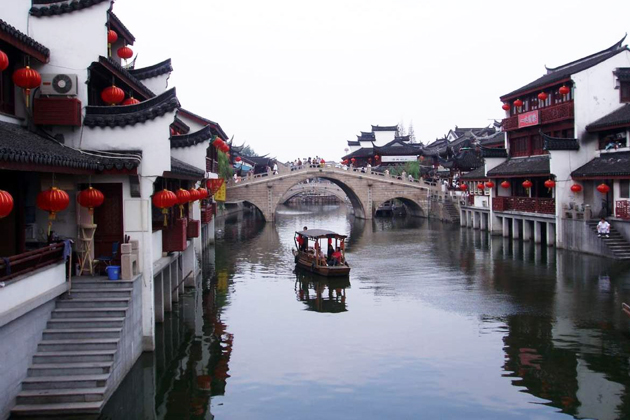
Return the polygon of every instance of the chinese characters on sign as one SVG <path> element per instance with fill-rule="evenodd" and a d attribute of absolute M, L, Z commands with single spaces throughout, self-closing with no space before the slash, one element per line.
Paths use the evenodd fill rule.
<path fill-rule="evenodd" d="M 409 162 L 417 160 L 417 156 L 382 156 L 381 161 L 384 162 Z"/>
<path fill-rule="evenodd" d="M 518 115 L 518 127 L 520 128 L 537 125 L 539 124 L 539 112 L 537 109 L 536 111 L 532 111 L 524 113 Z"/>
<path fill-rule="evenodd" d="M 220 187 L 216 193 L 215 192 L 214 197 L 215 201 L 226 201 L 226 184 L 224 183 L 222 183 Z"/>

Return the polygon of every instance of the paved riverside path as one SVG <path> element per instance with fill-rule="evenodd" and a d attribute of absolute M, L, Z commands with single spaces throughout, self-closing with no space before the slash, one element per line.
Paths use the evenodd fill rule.
<path fill-rule="evenodd" d="M 428 217 L 430 201 L 430 196 L 434 193 L 439 193 L 439 187 L 420 180 L 409 181 L 406 177 L 398 177 L 381 173 L 373 172 L 369 169 L 362 170 L 355 168 L 350 168 L 346 170 L 328 164 L 323 166 L 317 165 L 306 165 L 290 170 L 284 167 L 277 175 L 270 172 L 246 177 L 239 182 L 229 181 L 227 187 L 227 202 L 243 201 L 248 202 L 260 209 L 266 221 L 274 221 L 276 209 L 289 189 L 308 179 L 321 178 L 332 182 L 340 187 L 347 195 L 354 209 L 355 216 L 360 218 L 371 219 L 379 205 L 385 201 L 393 199 L 400 199 L 406 206 L 410 215 L 421 217 Z"/>

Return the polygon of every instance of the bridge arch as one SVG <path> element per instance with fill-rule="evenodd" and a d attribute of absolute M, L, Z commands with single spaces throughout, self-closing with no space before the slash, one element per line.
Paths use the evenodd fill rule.
<path fill-rule="evenodd" d="M 430 191 L 436 187 L 391 176 L 369 172 L 365 173 L 355 170 L 345 170 L 333 167 L 323 167 L 311 166 L 292 171 L 282 172 L 276 175 L 268 173 L 261 176 L 249 177 L 238 183 L 230 181 L 227 188 L 227 201 L 247 201 L 259 209 L 267 221 L 274 221 L 277 206 L 282 203 L 282 199 L 292 187 L 308 179 L 319 178 L 327 180 L 338 186 L 345 193 L 352 205 L 356 217 L 366 219 L 372 218 L 378 205 L 386 200 L 397 198 L 407 204 L 411 214 L 423 217 L 428 216 L 429 197 Z"/>
<path fill-rule="evenodd" d="M 305 184 L 299 183 L 292 187 L 284 194 L 280 200 L 280 203 L 285 204 L 290 200 L 300 194 L 307 193 L 325 193 L 337 197 L 340 201 L 345 201 L 348 195 L 339 187 L 335 184 L 327 183 L 320 183 L 316 182 Z"/>
<path fill-rule="evenodd" d="M 394 200 L 395 199 L 400 201 L 404 204 L 408 214 L 414 217 L 428 217 L 428 215 L 420 204 L 419 204 L 413 199 L 408 197 L 400 196 L 396 196 L 379 202 L 374 202 L 374 211 L 380 207 L 384 203 L 390 200 Z"/>

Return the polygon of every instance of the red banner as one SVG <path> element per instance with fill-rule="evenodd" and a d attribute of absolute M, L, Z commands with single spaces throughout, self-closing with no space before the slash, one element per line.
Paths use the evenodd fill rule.
<path fill-rule="evenodd" d="M 208 179 L 207 182 L 207 187 L 210 191 L 212 196 L 213 195 L 220 189 L 224 182 L 224 178 L 220 178 L 216 179 Z"/>
<path fill-rule="evenodd" d="M 536 111 L 532 111 L 524 113 L 518 115 L 518 127 L 520 128 L 537 125 L 539 124 L 539 112 L 537 109 Z"/>

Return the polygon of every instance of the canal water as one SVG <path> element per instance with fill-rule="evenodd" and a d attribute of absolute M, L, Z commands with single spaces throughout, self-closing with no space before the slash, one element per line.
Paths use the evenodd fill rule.
<path fill-rule="evenodd" d="M 344 206 L 281 207 L 276 224 L 266 223 L 251 215 L 238 215 L 217 225 L 217 243 L 203 255 L 204 274 L 196 291 L 191 288 L 164 324 L 157 327 L 157 352 L 144 354 L 105 407 L 101 419 L 566 419 L 575 418 L 630 419 L 630 322 L 621 311 L 621 302 L 630 302 L 630 266 L 607 259 L 566 252 L 502 238 L 431 220 L 414 218 L 362 220 L 351 217 Z M 347 258 L 352 268 L 350 279 L 329 281 L 295 269 L 292 254 L 293 232 L 303 227 L 326 228 L 348 235 Z"/>

